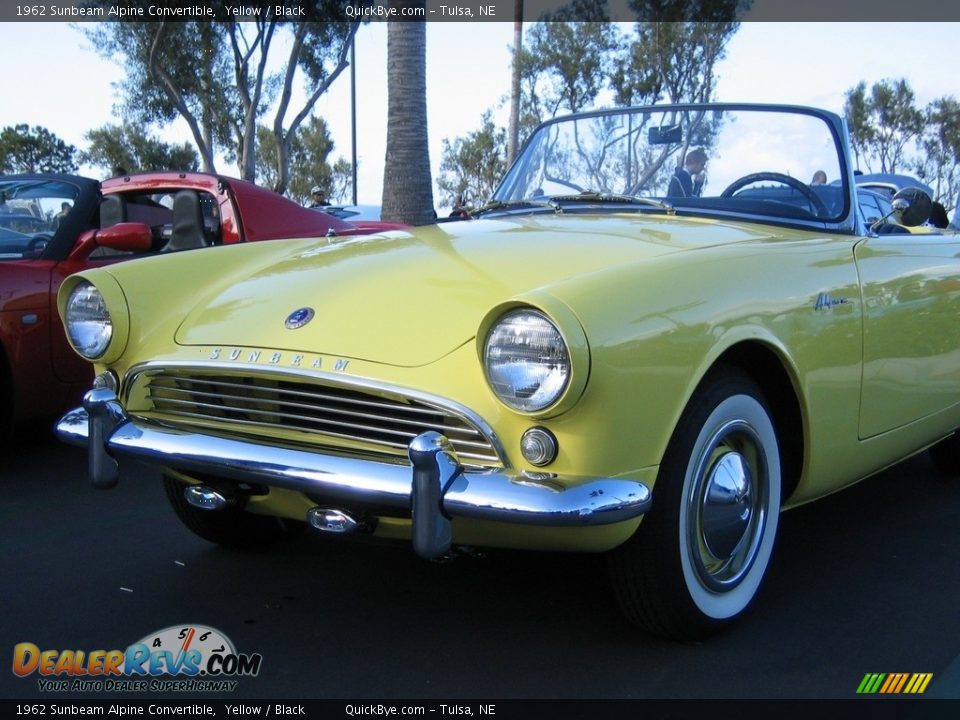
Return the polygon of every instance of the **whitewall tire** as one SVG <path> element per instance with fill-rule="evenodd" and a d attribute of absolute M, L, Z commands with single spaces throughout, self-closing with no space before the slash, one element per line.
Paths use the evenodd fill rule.
<path fill-rule="evenodd" d="M 663 460 L 653 494 L 653 506 L 635 535 L 611 556 L 611 570 L 620 603 L 628 619 L 654 633 L 677 639 L 698 639 L 717 631 L 741 615 L 750 605 L 759 590 L 771 560 L 777 532 L 781 499 L 781 464 L 776 427 L 758 386 L 738 369 L 714 373 L 705 380 L 682 415 Z"/>

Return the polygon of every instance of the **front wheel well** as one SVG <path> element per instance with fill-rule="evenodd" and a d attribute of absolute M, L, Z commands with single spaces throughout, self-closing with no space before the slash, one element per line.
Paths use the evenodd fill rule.
<path fill-rule="evenodd" d="M 712 370 L 722 367 L 734 367 L 749 375 L 760 388 L 774 417 L 780 447 L 782 479 L 782 502 L 786 503 L 799 483 L 802 474 L 805 445 L 801 407 L 795 385 L 780 356 L 769 346 L 756 342 L 745 342 L 728 349 L 715 363 Z"/>

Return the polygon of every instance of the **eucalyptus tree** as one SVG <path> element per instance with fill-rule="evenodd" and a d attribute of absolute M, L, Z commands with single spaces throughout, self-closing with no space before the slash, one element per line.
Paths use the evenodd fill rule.
<path fill-rule="evenodd" d="M 577 112 L 593 105 L 605 85 L 613 68 L 611 54 L 618 46 L 619 37 L 616 25 L 610 23 L 605 0 L 576 0 L 571 4 L 545 15 L 528 30 L 520 57 L 521 93 L 520 125 L 521 135 L 528 134 L 537 124 L 562 112 Z"/>
<path fill-rule="evenodd" d="M 464 196 L 467 201 L 473 203 L 482 203 L 489 199 L 507 168 L 506 145 L 506 131 L 494 123 L 491 111 L 484 113 L 481 128 L 453 141 L 443 139 L 443 155 L 437 184 L 444 196 L 444 203 L 452 206 L 457 196 Z"/>
<path fill-rule="evenodd" d="M 739 28 L 739 16 L 750 4 L 742 0 L 631 0 L 629 5 L 637 17 L 632 34 L 627 37 L 615 60 L 610 85 L 618 105 L 643 105 L 657 103 L 708 103 L 715 99 L 717 63 L 725 57 L 727 45 Z M 682 143 L 657 146 L 637 145 L 632 151 L 639 154 L 630 160 L 632 167 L 644 168 L 635 186 L 647 192 L 658 192 L 663 188 L 674 168 L 682 163 L 689 148 L 695 146 L 709 149 L 723 121 L 722 117 L 699 110 L 675 112 L 661 122 L 683 128 Z"/>
<path fill-rule="evenodd" d="M 955 209 L 960 191 L 960 102 L 951 96 L 934 99 L 924 110 L 924 128 L 920 137 L 921 155 L 915 163 L 915 169 L 933 188 L 939 201 L 944 205 L 947 211 Z"/>
<path fill-rule="evenodd" d="M 845 92 L 844 112 L 849 134 L 849 140 L 858 169 L 885 173 L 914 172 L 934 189 L 935 198 L 949 210 L 955 208 L 960 190 L 960 103 L 952 96 L 937 97 L 923 109 L 917 105 L 914 91 L 906 79 L 884 79 L 868 87 L 864 80 Z"/>
<path fill-rule="evenodd" d="M 348 197 L 351 197 L 353 188 L 353 164 L 344 157 L 339 157 L 333 164 L 331 168 L 331 177 L 329 185 L 329 198 L 332 203 L 346 203 Z"/>
<path fill-rule="evenodd" d="M 76 148 L 64 141 L 44 127 L 24 124 L 4 127 L 0 134 L 0 173 L 43 173 L 52 172 L 69 173 L 77 170 L 77 165 L 75 160 Z"/>
<path fill-rule="evenodd" d="M 524 28 L 522 50 L 512 61 L 521 83 L 519 105 L 511 92 L 511 134 L 514 121 L 513 113 L 516 108 L 519 140 L 541 122 L 562 113 L 575 112 L 597 105 L 610 90 L 614 104 L 625 105 L 659 102 L 708 102 L 714 98 L 716 83 L 716 65 L 725 55 L 727 45 L 739 27 L 738 16 L 748 8 L 750 0 L 633 0 L 628 4 L 638 20 L 628 34 L 610 22 L 606 3 L 602 0 L 575 0 Z M 456 162 L 472 162 L 459 169 L 460 184 L 466 186 L 464 179 L 478 176 L 484 170 L 470 144 L 486 140 L 487 136 L 482 130 L 463 138 L 445 142 L 442 191 L 449 193 Z M 708 142 L 714 123 L 701 117 L 688 124 L 696 130 L 689 137 L 701 143 Z M 667 157 L 647 159 L 653 164 L 666 162 Z M 667 155 L 683 155 L 674 148 Z M 654 174 L 660 165 L 650 167 Z"/>
<path fill-rule="evenodd" d="M 611 83 L 618 104 L 629 105 L 659 102 L 684 103 L 710 102 L 714 98 L 716 83 L 716 64 L 725 57 L 727 45 L 739 28 L 739 16 L 749 5 L 742 0 L 630 0 L 629 5 L 637 17 L 632 36 L 627 38 L 623 49 L 615 60 Z"/>
<path fill-rule="evenodd" d="M 78 155 L 82 164 L 101 168 L 109 172 L 116 167 L 122 167 L 131 172 L 155 170 L 169 170 L 194 171 L 199 168 L 199 158 L 193 147 L 188 143 L 172 144 L 164 142 L 147 132 L 141 127 L 129 124 L 115 125 L 110 124 L 86 132 L 85 138 L 90 145 Z"/>
<path fill-rule="evenodd" d="M 348 52 L 359 23 L 347 21 L 343 4 L 332 0 L 305 3 L 293 0 L 237 6 L 245 15 L 229 14 L 226 3 L 214 1 L 209 4 L 217 17 L 233 19 L 217 21 L 108 22 L 95 24 L 85 32 L 100 55 L 120 61 L 128 74 L 120 84 L 118 115 L 135 124 L 167 124 L 178 117 L 185 120 L 206 171 L 215 171 L 218 152 L 237 164 L 242 177 L 251 181 L 255 178 L 257 125 L 269 114 L 273 116 L 267 124 L 276 142 L 277 173 L 274 188 L 282 193 L 289 179 L 289 150 L 298 131 L 320 97 L 348 65 Z M 110 0 L 110 5 L 145 6 L 144 0 Z M 294 101 L 296 82 L 302 82 L 302 102 Z M 290 19 L 296 10 L 300 19 Z"/>
<path fill-rule="evenodd" d="M 894 173 L 908 167 L 910 151 L 924 130 L 924 113 L 917 107 L 913 89 L 905 79 L 893 80 L 887 79 L 873 84 L 868 93 L 866 83 L 862 81 L 846 92 L 844 109 L 850 137 L 850 142 L 858 165 L 862 163 L 862 169 L 872 172 Z"/>
<path fill-rule="evenodd" d="M 310 197 L 312 188 L 318 184 L 329 190 L 333 182 L 333 169 L 327 160 L 334 147 L 327 123 L 322 117 L 312 116 L 303 126 L 289 145 L 289 181 L 286 188 L 287 197 L 304 204 Z M 271 129 L 261 125 L 258 130 L 257 183 L 266 186 L 277 186 L 277 147 L 276 138 Z"/>

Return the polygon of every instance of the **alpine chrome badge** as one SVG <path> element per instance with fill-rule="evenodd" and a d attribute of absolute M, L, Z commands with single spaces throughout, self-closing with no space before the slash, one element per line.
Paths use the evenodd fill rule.
<path fill-rule="evenodd" d="M 284 322 L 287 329 L 297 329 L 307 324 L 315 316 L 315 311 L 309 307 L 304 307 L 296 310 L 289 314 Z"/>

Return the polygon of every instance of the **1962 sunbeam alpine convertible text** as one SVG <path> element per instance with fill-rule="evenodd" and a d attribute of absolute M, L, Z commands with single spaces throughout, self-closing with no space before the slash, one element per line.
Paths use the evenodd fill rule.
<path fill-rule="evenodd" d="M 60 437 L 89 448 L 91 480 L 102 488 L 117 482 L 117 458 L 135 458 L 162 467 L 170 501 L 184 523 L 202 537 L 226 545 L 248 545 L 286 536 L 300 527 L 409 540 L 418 554 L 432 559 L 460 544 L 606 553 L 621 606 L 630 620 L 660 635 L 699 638 L 741 616 L 754 598 L 770 563 L 781 511 L 835 491 L 936 443 L 938 461 L 954 468 L 960 459 L 953 433 L 960 425 L 960 241 L 956 235 L 906 231 L 926 219 L 931 199 L 918 189 L 900 191 L 891 216 L 866 226 L 857 203 L 843 120 L 830 113 L 798 107 L 711 105 L 616 109 L 551 120 L 535 131 L 489 203 L 468 220 L 356 238 L 303 240 L 209 249 L 85 271 L 65 281 L 58 300 L 72 344 L 100 373 L 83 406 L 59 421 Z M 828 182 L 806 184 L 820 170 Z"/>

